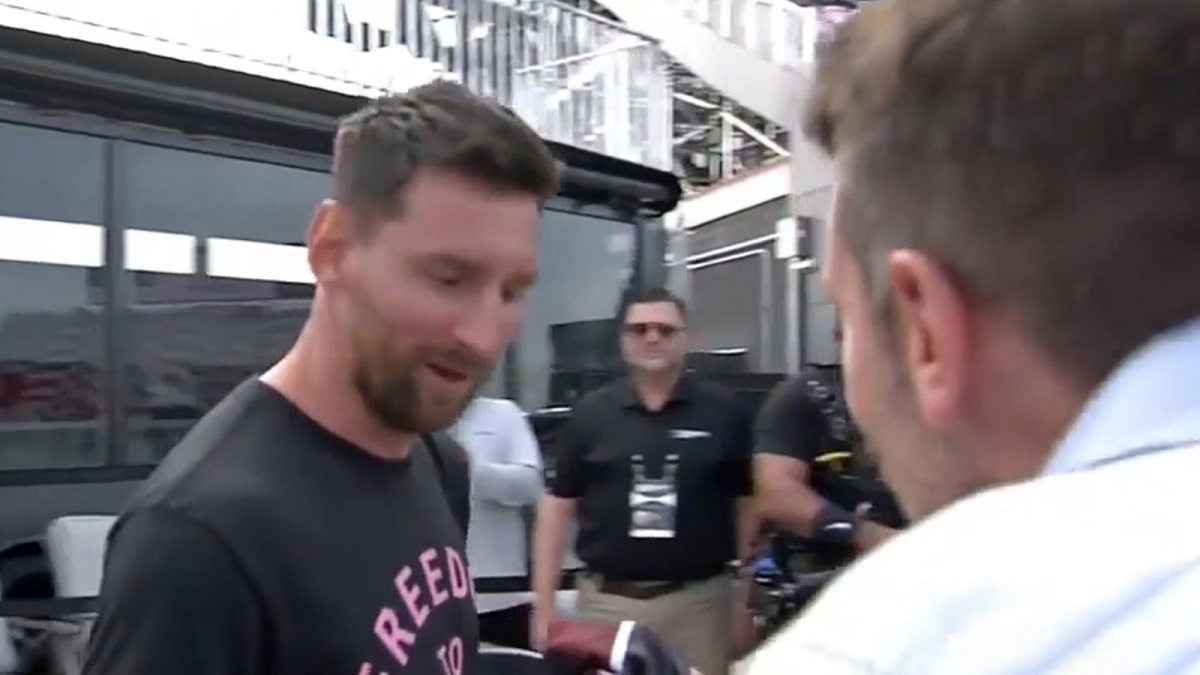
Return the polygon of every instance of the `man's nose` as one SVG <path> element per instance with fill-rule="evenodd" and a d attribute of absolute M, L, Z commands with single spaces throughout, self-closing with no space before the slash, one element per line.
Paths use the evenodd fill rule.
<path fill-rule="evenodd" d="M 664 341 L 664 335 L 657 327 L 651 327 L 646 330 L 643 340 L 648 344 L 655 345 Z"/>
<path fill-rule="evenodd" d="M 470 350 L 474 354 L 491 362 L 497 359 L 512 339 L 516 324 L 503 308 L 487 306 L 483 303 L 478 303 L 482 306 L 475 307 L 461 316 L 456 327 L 455 335 L 458 342 Z"/>

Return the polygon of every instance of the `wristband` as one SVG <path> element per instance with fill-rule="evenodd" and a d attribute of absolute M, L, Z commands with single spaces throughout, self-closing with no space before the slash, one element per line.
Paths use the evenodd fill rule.
<path fill-rule="evenodd" d="M 821 543 L 845 546 L 854 546 L 857 525 L 854 515 L 848 511 L 832 503 L 827 502 L 818 513 L 813 523 L 813 531 L 810 538 Z"/>

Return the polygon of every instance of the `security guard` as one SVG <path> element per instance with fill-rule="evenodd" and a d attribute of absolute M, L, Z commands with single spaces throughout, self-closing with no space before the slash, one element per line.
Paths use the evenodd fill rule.
<path fill-rule="evenodd" d="M 778 384 L 760 408 L 755 425 L 754 472 L 758 512 L 776 527 L 805 539 L 805 548 L 817 566 L 825 568 L 843 565 L 859 552 L 880 544 L 902 524 L 898 511 L 892 512 L 890 496 L 877 480 L 862 481 L 864 452 L 840 391 L 828 368 L 813 367 Z M 875 513 L 858 507 L 875 502 Z"/>
<path fill-rule="evenodd" d="M 658 633 L 704 675 L 725 675 L 730 661 L 734 583 L 727 564 L 746 555 L 756 526 L 750 507 L 752 421 L 729 392 L 682 372 L 687 348 L 686 306 L 679 298 L 659 288 L 630 303 L 623 317 L 621 347 L 631 374 L 588 395 L 578 402 L 553 458 L 549 492 L 539 510 L 534 552 L 535 642 L 541 643 L 551 618 L 566 534 L 572 522 L 578 522 L 577 554 L 587 568 L 579 583 L 579 609 L 585 617 L 639 621 Z"/>

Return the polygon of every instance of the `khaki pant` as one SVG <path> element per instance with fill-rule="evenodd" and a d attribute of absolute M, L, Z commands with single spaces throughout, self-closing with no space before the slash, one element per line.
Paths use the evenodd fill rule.
<path fill-rule="evenodd" d="M 732 577 L 725 575 L 693 583 L 679 590 L 646 600 L 642 600 L 598 592 L 597 578 L 589 575 L 581 578 L 578 584 L 578 610 L 583 617 L 608 620 L 634 620 L 651 629 L 669 645 L 680 652 L 692 667 L 705 675 L 728 675 L 730 665 L 732 604 L 734 587 Z"/>

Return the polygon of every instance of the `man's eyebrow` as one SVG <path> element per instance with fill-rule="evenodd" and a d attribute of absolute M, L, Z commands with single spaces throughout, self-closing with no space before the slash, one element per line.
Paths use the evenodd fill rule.
<path fill-rule="evenodd" d="M 481 266 L 479 263 L 468 258 L 450 253 L 429 253 L 416 256 L 422 265 L 442 267 L 467 272 L 478 270 Z"/>
<path fill-rule="evenodd" d="M 451 253 L 429 253 L 418 256 L 419 264 L 429 267 L 436 267 L 464 274 L 472 275 L 479 274 L 484 271 L 485 265 L 477 260 Z M 522 286 L 526 287 L 534 285 L 538 278 L 538 271 L 535 270 L 527 274 L 523 273 L 516 277 L 515 281 Z"/>

